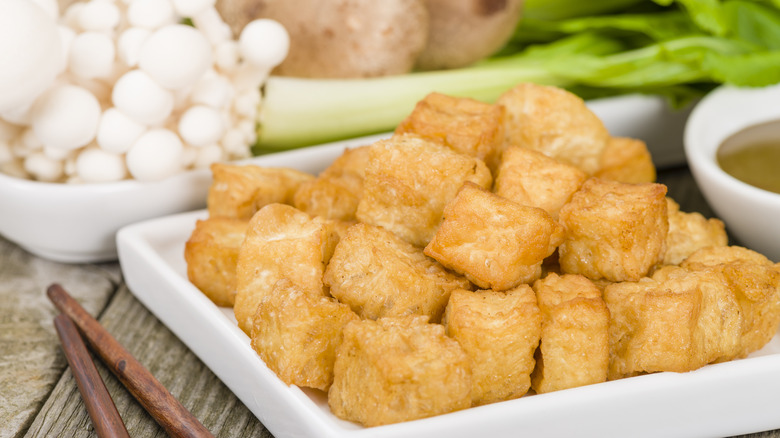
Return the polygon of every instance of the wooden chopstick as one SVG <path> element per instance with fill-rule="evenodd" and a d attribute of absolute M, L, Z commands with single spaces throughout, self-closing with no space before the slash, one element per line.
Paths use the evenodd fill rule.
<path fill-rule="evenodd" d="M 211 433 L 139 362 L 120 344 L 58 284 L 53 284 L 47 288 L 47 295 L 57 308 L 74 322 L 93 349 L 109 369 L 168 434 L 174 437 L 212 437 Z"/>
<path fill-rule="evenodd" d="M 76 380 L 79 391 L 85 404 L 97 435 L 102 438 L 115 438 L 130 437 L 112 399 L 90 356 L 74 323 L 65 314 L 59 314 L 54 320 L 54 324 L 60 339 L 73 375 Z"/>

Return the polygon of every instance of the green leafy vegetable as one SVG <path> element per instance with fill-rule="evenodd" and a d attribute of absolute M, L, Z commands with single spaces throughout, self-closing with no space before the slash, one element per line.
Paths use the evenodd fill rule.
<path fill-rule="evenodd" d="M 681 105 L 723 83 L 745 86 L 763 86 L 780 82 L 780 0 L 562 0 L 526 0 L 526 11 L 511 42 L 492 58 L 467 68 L 370 79 L 326 80 L 271 77 L 265 86 L 259 124 L 257 154 L 391 130 L 411 111 L 415 103 L 432 91 L 492 102 L 503 92 L 520 82 L 527 81 L 566 88 L 586 98 L 632 93 L 648 93 L 666 96 L 674 104 Z"/>

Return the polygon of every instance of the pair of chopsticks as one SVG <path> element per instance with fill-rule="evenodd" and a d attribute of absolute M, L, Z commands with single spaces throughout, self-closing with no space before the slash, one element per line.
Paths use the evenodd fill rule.
<path fill-rule="evenodd" d="M 101 437 L 129 437 L 127 430 L 88 352 L 80 334 L 79 330 L 96 354 L 144 408 L 171 437 L 212 437 L 211 433 L 139 362 L 120 344 L 58 284 L 53 284 L 47 288 L 47 296 L 62 313 L 55 318 L 54 323 L 63 346 L 68 361 L 97 434 Z"/>

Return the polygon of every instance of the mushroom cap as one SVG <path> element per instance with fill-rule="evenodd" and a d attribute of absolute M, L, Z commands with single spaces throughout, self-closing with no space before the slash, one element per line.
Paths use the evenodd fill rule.
<path fill-rule="evenodd" d="M 26 0 L 2 0 L 0 4 L 0 67 L 0 113 L 28 105 L 51 85 L 64 64 L 62 58 L 62 50 L 58 28 L 54 20 L 36 3 Z"/>
<path fill-rule="evenodd" d="M 72 41 L 68 55 L 68 65 L 70 72 L 84 79 L 103 78 L 110 76 L 114 68 L 116 50 L 113 41 L 107 34 L 100 32 L 88 31 L 76 35 Z"/>
<path fill-rule="evenodd" d="M 181 169 L 182 157 L 184 150 L 183 144 L 178 136 L 170 130 L 161 128 L 149 130 L 137 139 L 126 155 L 126 161 L 129 172 L 136 179 L 142 181 L 157 181 L 177 173 Z"/>
<path fill-rule="evenodd" d="M 513 34 L 522 13 L 523 0 L 426 0 L 430 19 L 429 37 L 425 48 L 417 60 L 416 67 L 423 70 L 437 70 L 463 67 L 485 58 L 499 50 Z"/>
<path fill-rule="evenodd" d="M 199 14 L 208 8 L 212 8 L 215 6 L 216 0 L 171 0 L 174 9 L 178 15 L 185 17 L 192 17 Z"/>
<path fill-rule="evenodd" d="M 133 0 L 128 6 L 126 13 L 127 20 L 131 26 L 143 27 L 151 29 L 155 29 L 176 22 L 176 14 L 169 0 Z"/>
<path fill-rule="evenodd" d="M 277 21 L 270 19 L 258 19 L 252 21 L 245 26 L 240 35 L 239 40 L 239 50 L 244 60 L 255 66 L 270 69 L 280 64 L 288 54 L 290 43 L 289 35 L 284 27 Z"/>
<path fill-rule="evenodd" d="M 76 172 L 82 181 L 90 183 L 118 181 L 124 179 L 127 175 L 127 168 L 124 159 L 122 155 L 113 153 L 94 147 L 88 147 L 81 151 L 78 156 L 75 163 L 76 167 Z"/>
<path fill-rule="evenodd" d="M 169 25 L 161 28 L 153 33 L 147 38 L 142 47 L 139 60 L 139 67 L 146 72 L 163 87 L 173 90 L 191 87 L 212 65 L 212 57 L 211 46 L 203 34 L 193 27 L 184 25 Z"/>
<path fill-rule="evenodd" d="M 151 34 L 151 30 L 141 27 L 130 27 L 123 31 L 117 40 L 117 47 L 118 57 L 129 67 L 136 67 L 138 63 L 143 45 Z"/>
<path fill-rule="evenodd" d="M 108 108 L 102 115 L 98 128 L 96 139 L 100 148 L 113 153 L 124 153 L 128 151 L 132 145 L 146 130 L 146 126 L 130 118 L 116 108 Z"/>
<path fill-rule="evenodd" d="M 77 20 L 81 29 L 85 31 L 90 31 L 107 32 L 112 30 L 119 24 L 121 16 L 120 10 L 113 2 L 105 1 L 89 1 L 78 11 Z"/>
<path fill-rule="evenodd" d="M 217 8 L 237 36 L 252 19 L 270 18 L 282 24 L 290 36 L 289 54 L 274 72 L 284 76 L 323 78 L 342 78 L 373 77 L 408 73 L 425 46 L 428 36 L 428 12 L 423 0 L 297 0 L 217 0 Z"/>
<path fill-rule="evenodd" d="M 225 124 L 219 111 L 207 106 L 200 105 L 196 105 L 184 112 L 179 120 L 178 129 L 180 135 L 184 141 L 193 146 L 200 147 L 218 142 L 223 136 L 225 132 Z"/>
<path fill-rule="evenodd" d="M 45 93 L 36 103 L 32 111 L 32 126 L 37 136 L 45 146 L 71 150 L 84 146 L 93 140 L 95 136 L 101 112 L 100 104 L 95 96 L 84 88 L 73 85 L 60 85 Z"/>
<path fill-rule="evenodd" d="M 115 107 L 131 118 L 142 124 L 155 125 L 162 123 L 171 113 L 174 106 L 174 97 L 172 93 L 161 86 L 142 70 L 131 70 L 119 78 L 115 84 L 112 93 L 112 101 Z"/>

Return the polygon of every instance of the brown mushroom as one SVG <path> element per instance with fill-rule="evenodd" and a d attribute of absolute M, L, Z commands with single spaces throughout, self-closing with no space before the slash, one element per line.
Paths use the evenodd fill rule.
<path fill-rule="evenodd" d="M 372 77 L 408 73 L 427 43 L 429 18 L 424 0 L 218 0 L 217 9 L 236 35 L 250 21 L 257 18 L 270 18 L 282 23 L 290 35 L 290 49 L 287 58 L 273 73 L 280 75 L 302 77 L 335 78 Z"/>
<path fill-rule="evenodd" d="M 424 70 L 432 70 L 462 67 L 473 63 L 494 53 L 502 47 L 513 34 L 522 13 L 523 0 L 426 0 L 430 18 L 430 28 L 427 46 L 418 59 L 416 64 L 417 68 Z"/>

